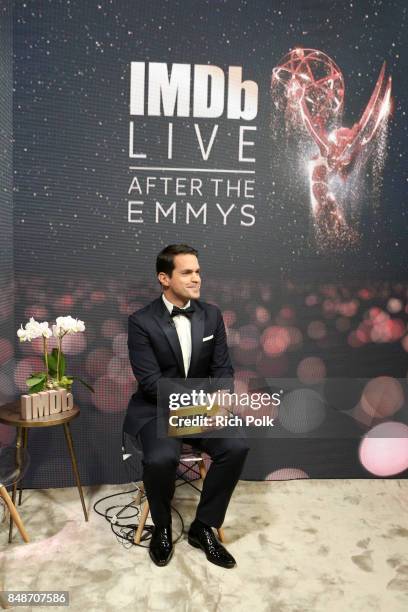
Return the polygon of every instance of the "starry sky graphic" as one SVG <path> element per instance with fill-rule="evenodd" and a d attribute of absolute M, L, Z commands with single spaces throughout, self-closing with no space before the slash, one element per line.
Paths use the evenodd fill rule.
<path fill-rule="evenodd" d="M 265 278 L 269 281 L 282 276 L 305 278 L 405 277 L 407 258 L 407 111 L 406 30 L 407 4 L 403 1 L 338 2 L 309 0 L 300 2 L 217 0 L 125 1 L 27 0 L 13 2 L 13 75 L 15 263 L 16 273 L 47 272 L 51 275 L 77 271 L 90 276 L 106 275 L 152 277 L 155 254 L 166 244 L 184 241 L 198 247 L 202 267 L 213 275 Z M 388 131 L 387 152 L 380 201 L 374 215 L 368 200 L 361 217 L 362 239 L 357 251 L 335 254 L 317 252 L 311 237 L 306 195 L 299 186 L 295 168 L 291 172 L 271 136 L 271 110 L 270 83 L 272 68 L 295 45 L 323 50 L 341 67 L 345 80 L 345 125 L 351 126 L 361 115 L 369 99 L 384 59 L 393 78 L 394 108 Z M 134 119 L 137 148 L 147 151 L 150 159 L 140 161 L 140 165 L 197 166 L 219 168 L 244 167 L 236 161 L 239 121 L 227 119 L 225 114 L 217 120 L 176 117 L 129 117 L 130 62 L 134 61 L 216 65 L 227 73 L 229 66 L 243 66 L 243 78 L 255 81 L 259 86 L 258 115 L 249 125 L 255 125 L 255 200 L 238 200 L 225 226 L 216 206 L 217 201 L 226 209 L 233 199 L 206 193 L 189 197 L 158 194 L 144 196 L 143 223 L 128 223 L 128 189 L 135 172 L 129 171 L 129 120 Z M 193 124 L 198 122 L 206 140 L 216 122 L 219 126 L 211 159 L 201 161 Z M 177 199 L 177 225 L 168 218 L 155 222 L 154 202 L 157 198 L 167 207 Z M 207 201 L 207 224 L 185 217 L 186 199 L 197 209 Z M 240 205 L 254 203 L 256 223 L 250 227 L 241 226 Z M 174 123 L 174 159 L 166 160 L 168 121 Z M 169 172 L 165 176 L 191 176 Z M 147 172 L 137 174 L 142 181 Z"/>

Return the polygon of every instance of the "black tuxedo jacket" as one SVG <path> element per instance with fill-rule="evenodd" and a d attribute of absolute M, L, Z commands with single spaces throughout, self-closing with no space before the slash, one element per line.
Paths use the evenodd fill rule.
<path fill-rule="evenodd" d="M 138 384 L 137 392 L 130 399 L 123 427 L 125 431 L 136 436 L 142 425 L 157 417 L 157 386 L 160 378 L 185 378 L 182 352 L 174 322 L 161 296 L 128 317 L 128 345 L 130 362 Z M 208 378 L 212 384 L 218 379 L 229 379 L 232 384 L 227 387 L 233 392 L 233 378 L 234 372 L 228 351 L 225 328 L 220 309 L 214 305 L 196 300 L 190 300 L 190 305 L 195 309 L 191 319 L 191 332 L 192 348 L 191 361 L 187 378 Z"/>

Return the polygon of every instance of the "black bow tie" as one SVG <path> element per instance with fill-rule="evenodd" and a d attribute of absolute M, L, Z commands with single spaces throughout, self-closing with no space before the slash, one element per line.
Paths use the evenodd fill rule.
<path fill-rule="evenodd" d="M 194 311 L 194 309 L 191 305 L 187 308 L 183 309 L 176 306 L 173 306 L 172 312 L 171 313 L 171 317 L 173 317 L 177 315 L 183 315 L 189 318 L 193 315 Z"/>

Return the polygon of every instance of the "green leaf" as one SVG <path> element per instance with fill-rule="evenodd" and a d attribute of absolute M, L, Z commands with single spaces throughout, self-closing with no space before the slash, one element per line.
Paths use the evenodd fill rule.
<path fill-rule="evenodd" d="M 67 376 L 63 376 L 58 382 L 59 386 L 69 389 L 72 385 L 74 380 L 73 377 Z"/>
<path fill-rule="evenodd" d="M 47 353 L 48 367 L 48 371 L 50 375 L 55 375 L 56 371 L 56 364 L 54 368 L 53 360 L 53 356 L 49 353 Z M 47 365 L 45 355 L 43 354 L 42 358 L 45 365 L 46 367 Z"/>
<path fill-rule="evenodd" d="M 82 379 L 78 377 L 73 377 L 74 380 L 78 380 L 80 382 L 92 392 L 94 392 L 94 390 L 92 386 L 87 383 Z"/>
<path fill-rule="evenodd" d="M 32 387 L 39 384 L 39 383 L 43 384 L 45 382 L 46 378 L 46 374 L 44 373 L 39 373 L 36 375 L 32 375 L 26 379 L 26 382 L 27 386 Z"/>
<path fill-rule="evenodd" d="M 57 357 L 58 351 L 55 347 L 49 355 L 48 353 L 48 363 L 49 371 L 52 376 L 55 376 L 57 371 Z"/>
<path fill-rule="evenodd" d="M 29 394 L 38 393 L 38 392 L 46 390 L 45 379 L 44 377 L 44 380 L 39 383 L 29 387 Z"/>
<path fill-rule="evenodd" d="M 66 362 L 64 354 L 61 351 L 60 357 L 59 370 L 58 374 L 59 378 L 63 378 L 64 377 L 65 369 Z"/>

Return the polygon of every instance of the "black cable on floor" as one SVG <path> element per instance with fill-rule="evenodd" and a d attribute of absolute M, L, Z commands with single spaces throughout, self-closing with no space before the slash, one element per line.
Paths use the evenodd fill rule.
<path fill-rule="evenodd" d="M 96 513 L 104 518 L 110 525 L 112 530 L 119 542 L 123 544 L 127 549 L 132 545 L 148 549 L 148 545 L 138 544 L 134 543 L 134 536 L 138 527 L 138 523 L 119 522 L 119 518 L 127 509 L 131 507 L 135 510 L 134 514 L 125 517 L 125 519 L 132 519 L 139 516 L 140 513 L 139 508 L 135 507 L 135 502 L 134 498 L 130 503 L 123 505 L 116 505 L 110 506 L 103 511 L 98 511 L 97 506 L 104 501 L 115 497 L 141 491 L 137 484 L 135 488 L 124 493 L 120 492 L 103 497 L 96 501 L 93 508 Z M 178 515 L 181 525 L 181 530 L 178 536 L 172 541 L 175 545 L 182 537 L 184 530 L 184 521 L 177 509 L 171 506 L 172 510 Z M 144 530 L 150 535 L 142 535 L 141 541 L 149 541 L 153 531 L 153 525 L 145 525 Z M 121 509 L 113 515 L 109 513 L 117 508 Z M 143 494 L 140 499 L 140 504 L 145 496 Z M 129 545 L 125 546 L 127 542 Z"/>

